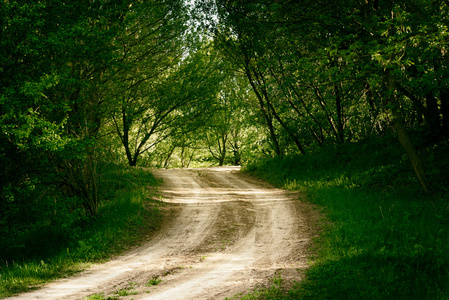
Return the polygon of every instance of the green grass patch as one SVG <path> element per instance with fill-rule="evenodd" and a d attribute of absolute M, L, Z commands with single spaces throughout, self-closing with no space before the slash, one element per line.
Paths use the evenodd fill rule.
<path fill-rule="evenodd" d="M 131 288 L 133 287 L 130 288 L 127 288 L 121 289 L 115 292 L 115 294 L 119 297 L 125 297 L 131 295 L 135 295 L 139 293 Z"/>
<path fill-rule="evenodd" d="M 160 203 L 151 199 L 157 182 L 151 173 L 137 168 L 111 166 L 106 169 L 102 179 L 101 195 L 102 199 L 98 214 L 94 217 L 75 224 L 65 231 L 69 233 L 57 244 L 51 244 L 48 255 L 44 253 L 41 257 L 23 258 L 16 260 L 0 260 L 0 298 L 31 290 L 44 283 L 58 278 L 68 276 L 85 268 L 89 263 L 103 261 L 115 254 L 128 250 L 130 246 L 138 244 L 159 227 L 162 217 L 160 209 Z M 41 243 L 45 243 L 45 236 L 38 236 L 42 239 Z M 29 244 L 39 243 L 38 239 Z M 57 247 L 58 251 L 54 251 L 53 247 Z"/>
<path fill-rule="evenodd" d="M 325 217 L 320 223 L 321 230 L 313 245 L 312 265 L 306 273 L 306 279 L 296 285 L 294 289 L 287 291 L 275 285 L 266 290 L 255 292 L 256 298 L 250 295 L 243 299 L 449 299 L 449 211 L 447 189 L 449 178 L 441 175 L 447 172 L 443 167 L 448 162 L 441 159 L 437 165 L 432 157 L 424 158 L 430 179 L 435 179 L 430 193 L 423 193 L 399 147 L 392 142 L 384 144 L 371 143 L 347 145 L 304 156 L 270 160 L 248 168 L 253 173 L 280 187 L 306 192 L 309 201 L 322 209 Z M 444 145 L 439 149 L 431 149 L 437 157 L 443 151 L 448 151 Z"/>
<path fill-rule="evenodd" d="M 155 286 L 162 282 L 162 281 L 163 280 L 158 277 L 154 277 L 152 278 L 147 282 L 146 286 L 148 287 Z"/>
<path fill-rule="evenodd" d="M 290 299 L 288 291 L 285 291 L 282 286 L 283 280 L 281 277 L 276 277 L 272 279 L 272 283 L 270 287 L 266 288 L 258 288 L 248 294 L 243 295 L 239 294 L 234 296 L 230 298 L 225 298 L 225 300 L 231 300 L 236 299 L 249 300 L 272 299 Z"/>
<path fill-rule="evenodd" d="M 95 294 L 88 297 L 83 298 L 83 300 L 117 300 L 120 298 L 117 296 L 110 296 L 106 297 L 102 294 Z"/>

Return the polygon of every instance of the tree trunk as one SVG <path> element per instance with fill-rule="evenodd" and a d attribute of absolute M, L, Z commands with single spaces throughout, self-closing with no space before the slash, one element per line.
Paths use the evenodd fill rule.
<path fill-rule="evenodd" d="M 440 119 L 437 100 L 435 97 L 432 92 L 426 93 L 427 114 L 426 114 L 428 119 L 427 121 L 430 131 L 430 135 L 434 141 L 437 141 L 440 137 L 441 134 L 440 129 Z"/>
<path fill-rule="evenodd" d="M 169 166 L 170 160 L 174 151 L 176 148 L 176 146 L 174 146 L 170 149 L 169 153 L 168 153 L 164 163 L 164 168 L 167 168 Z M 136 158 L 137 160 L 137 157 Z"/>
<path fill-rule="evenodd" d="M 122 113 L 123 131 L 123 135 L 121 135 L 117 124 L 117 130 L 122 139 L 123 146 L 124 146 L 127 159 L 130 166 L 135 166 L 135 162 L 133 162 L 133 158 L 129 144 L 129 137 L 130 125 L 128 121 L 126 113 L 125 108 L 122 108 Z"/>
<path fill-rule="evenodd" d="M 441 91 L 440 96 L 441 105 L 442 123 L 442 132 L 445 137 L 449 137 L 449 91 L 445 89 Z"/>
<path fill-rule="evenodd" d="M 235 129 L 233 133 L 233 141 L 232 145 L 234 157 L 234 165 L 240 165 L 241 163 L 241 159 L 240 148 L 238 138 L 239 129 Z"/>
<path fill-rule="evenodd" d="M 335 125 L 335 123 L 331 115 L 331 113 L 327 110 L 326 106 L 327 106 L 317 86 L 315 86 L 314 91 L 320 105 L 322 109 L 325 114 L 326 119 L 328 122 L 332 131 L 333 132 L 336 139 L 338 142 L 340 140 L 338 132 L 338 130 Z"/>
<path fill-rule="evenodd" d="M 320 139 L 315 132 L 312 127 L 309 126 L 310 131 L 311 129 L 312 134 L 317 141 L 319 146 L 323 145 L 324 139 L 324 135 L 323 135 L 321 123 L 313 116 L 310 110 L 300 94 L 294 86 L 293 84 L 289 84 L 289 89 L 295 94 L 297 98 L 301 103 L 305 110 L 308 116 L 316 123 L 320 130 L 321 134 L 321 141 Z M 290 105 L 294 110 L 300 118 L 304 116 L 303 115 L 297 106 L 293 102 L 290 98 L 289 93 L 284 92 L 286 98 Z M 278 79 L 274 72 L 270 68 L 271 74 L 277 81 L 279 86 L 283 86 L 282 82 Z M 282 65 L 282 61 L 278 60 L 279 64 L 281 68 L 281 74 L 285 81 L 285 74 L 284 69 Z"/>
<path fill-rule="evenodd" d="M 194 156 L 195 152 L 193 149 L 192 152 L 190 156 L 189 155 L 189 159 L 187 163 L 186 167 L 189 168 L 191 162 Z"/>
<path fill-rule="evenodd" d="M 341 102 L 341 93 L 340 89 L 337 84 L 334 85 L 334 89 L 336 100 L 337 120 L 337 125 L 338 139 L 339 143 L 344 143 L 344 134 L 343 115 L 343 110 Z"/>
<path fill-rule="evenodd" d="M 249 62 L 245 62 L 245 72 L 250 83 L 257 98 L 259 103 L 259 107 L 266 121 L 266 123 L 269 129 L 271 140 L 273 143 L 274 149 L 277 156 L 282 156 L 282 153 L 275 132 L 272 120 L 267 111 L 265 107 L 262 95 L 259 92 L 254 82 L 252 74 L 250 69 Z"/>
<path fill-rule="evenodd" d="M 274 107 L 269 99 L 269 96 L 266 90 L 264 88 L 263 92 L 263 96 L 264 94 L 267 103 L 272 113 L 275 118 L 281 125 L 286 131 L 292 140 L 293 140 L 301 154 L 305 154 L 306 153 L 302 145 L 299 140 L 296 136 L 291 130 L 288 126 L 279 116 L 276 112 Z"/>
<path fill-rule="evenodd" d="M 222 138 L 222 145 L 219 160 L 219 166 L 223 166 L 224 164 L 225 159 L 226 155 L 226 145 L 227 139 L 225 135 L 223 135 Z"/>
<path fill-rule="evenodd" d="M 399 141 L 406 153 L 411 163 L 414 170 L 415 174 L 421 185 L 423 189 L 427 192 L 426 178 L 423 166 L 420 158 L 414 146 L 406 129 L 405 122 L 401 113 L 399 103 L 397 100 L 395 92 L 396 88 L 395 86 L 395 82 L 392 76 L 388 74 L 387 76 L 387 80 L 389 96 L 389 101 L 392 105 L 394 109 L 391 110 L 393 118 L 393 126 L 398 136 Z"/>

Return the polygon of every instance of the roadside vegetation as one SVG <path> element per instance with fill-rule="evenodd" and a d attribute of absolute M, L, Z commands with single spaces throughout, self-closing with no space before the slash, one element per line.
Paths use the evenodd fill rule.
<path fill-rule="evenodd" d="M 138 244 L 159 227 L 162 217 L 160 201 L 152 200 L 157 182 L 150 172 L 141 169 L 112 165 L 104 168 L 101 181 L 100 192 L 103 200 L 98 209 L 98 214 L 93 217 L 85 215 L 82 211 L 52 211 L 53 218 L 39 221 L 25 230 L 25 224 L 15 224 L 22 225 L 20 234 L 4 236 L 0 239 L 0 298 L 31 290 L 51 280 L 73 274 L 80 271 L 90 263 L 102 261 L 128 249 Z"/>
<path fill-rule="evenodd" d="M 277 186 L 306 193 L 308 201 L 316 205 L 326 216 L 319 222 L 320 232 L 313 242 L 311 249 L 311 266 L 306 273 L 306 279 L 297 284 L 293 290 L 285 291 L 282 287 L 282 281 L 278 280 L 270 288 L 257 291 L 241 299 L 448 299 L 449 295 L 449 189 L 448 163 L 445 157 L 449 147 L 446 142 L 428 149 L 423 144 L 421 148 L 429 170 L 427 175 L 432 185 L 428 193 L 423 192 L 413 174 L 409 163 L 394 139 L 386 138 L 379 141 L 369 141 L 326 148 L 313 154 L 266 160 L 247 166 L 247 171 Z"/>

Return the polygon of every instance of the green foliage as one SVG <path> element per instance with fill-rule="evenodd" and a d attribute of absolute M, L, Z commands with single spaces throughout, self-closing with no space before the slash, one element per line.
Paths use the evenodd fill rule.
<path fill-rule="evenodd" d="M 3 1 L 0 9 L 0 144 L 0 266 L 8 265 L 6 271 L 28 265 L 33 269 L 33 261 L 50 261 L 59 256 L 72 260 L 99 259 L 110 251 L 118 251 L 136 237 L 130 233 L 145 227 L 141 220 L 157 216 L 142 209 L 146 205 L 141 200 L 146 193 L 141 180 L 156 183 L 143 172 L 139 174 L 114 166 L 110 162 L 120 161 L 117 141 L 110 138 L 111 108 L 118 106 L 118 94 L 123 94 L 124 81 L 140 80 L 166 69 L 168 61 L 178 63 L 185 43 L 173 42 L 185 39 L 185 15 L 181 1 L 156 0 L 143 3 L 132 1 L 88 1 L 74 2 L 46 0 L 37 2 L 21 1 Z M 51 267 L 51 274 L 61 273 L 57 267 Z M 167 51 L 175 48 L 179 50 L 167 56 Z M 121 195 L 116 194 L 118 189 L 125 192 Z"/>
<path fill-rule="evenodd" d="M 134 283 L 131 283 L 126 287 L 118 290 L 114 292 L 112 296 L 110 295 L 106 297 L 103 293 L 91 295 L 91 296 L 83 298 L 83 300 L 116 300 L 121 298 L 119 297 L 124 297 L 138 294 L 138 292 L 134 290 L 133 289 L 135 285 Z"/>
<path fill-rule="evenodd" d="M 146 286 L 148 287 L 158 285 L 161 281 L 162 283 L 162 279 L 157 278 L 159 277 L 155 277 L 151 279 L 147 282 Z"/>
<path fill-rule="evenodd" d="M 133 286 L 129 286 L 129 287 L 124 288 L 117 291 L 114 293 L 119 297 L 125 297 L 131 295 L 135 295 L 139 293 L 135 291 L 133 291 Z"/>
<path fill-rule="evenodd" d="M 209 20 L 216 47 L 235 69 L 244 74 L 257 100 L 252 110 L 258 112 L 258 118 L 269 133 L 263 143 L 272 147 L 266 154 L 279 156 L 313 151 L 320 147 L 358 141 L 371 137 L 383 137 L 394 129 L 425 191 L 427 189 L 426 174 L 413 143 L 407 141 L 412 138 L 406 128 L 428 140 L 429 145 L 446 141 L 449 134 L 449 98 L 446 63 L 448 24 L 446 17 L 449 8 L 447 2 L 416 1 L 412 4 L 406 1 L 347 1 L 336 6 L 334 2 L 329 0 L 274 3 L 272 1 L 216 1 L 212 4 L 201 2 L 203 10 L 218 14 L 217 21 Z"/>
<path fill-rule="evenodd" d="M 225 298 L 226 300 L 235 299 L 249 300 L 268 299 L 279 299 L 279 300 L 283 299 L 287 300 L 288 299 L 292 299 L 288 292 L 284 290 L 282 283 L 283 281 L 281 277 L 277 277 L 273 279 L 273 283 L 270 288 L 265 288 L 257 289 L 248 294 L 241 297 L 237 295 L 231 298 Z"/>
<path fill-rule="evenodd" d="M 31 215 L 29 225 L 40 226 L 49 219 L 56 228 L 71 226 L 56 222 L 64 220 L 62 210 L 73 212 L 73 220 L 95 216 L 100 205 L 99 186 L 101 162 L 117 161 L 117 144 L 113 147 L 110 137 L 111 109 L 119 106 L 129 84 L 133 86 L 164 71 L 169 67 L 178 63 L 188 40 L 184 34 L 186 21 L 182 1 L 170 1 L 158 0 L 142 3 L 130 1 L 103 1 L 67 3 L 58 0 L 29 3 L 25 1 L 6 1 L 0 8 L 1 23 L 0 84 L 0 197 L 0 224 L 9 224 L 4 229 L 9 235 L 18 236 L 28 229 L 21 219 Z"/>
<path fill-rule="evenodd" d="M 37 229 L 21 239 L 23 246 L 17 245 L 7 253 L 3 252 L 0 262 L 0 297 L 26 291 L 53 279 L 69 275 L 82 269 L 86 262 L 98 261 L 110 257 L 113 253 L 118 253 L 141 241 L 141 239 L 154 230 L 158 228 L 161 218 L 161 214 L 158 208 L 160 204 L 150 199 L 153 187 L 158 183 L 148 171 L 121 167 L 114 165 L 108 165 L 102 179 L 103 183 L 100 194 L 104 195 L 104 199 L 95 218 L 86 218 L 75 221 L 64 229 L 65 235 L 62 236 L 51 231 L 55 225 Z M 13 240 L 6 240 L 2 239 L 2 245 L 9 245 Z M 14 249 L 16 256 L 11 256 Z M 1 250 L 6 251 L 8 246 Z M 66 216 L 70 218 L 70 213 Z"/>
<path fill-rule="evenodd" d="M 318 206 L 325 216 L 319 223 L 320 233 L 313 243 L 311 268 L 306 272 L 306 279 L 302 281 L 285 296 L 278 297 L 274 291 L 268 299 L 445 299 L 449 296 L 449 250 L 447 220 L 449 220 L 448 195 L 445 188 L 448 184 L 445 167 L 433 169 L 441 177 L 438 185 L 433 187 L 432 192 L 427 194 L 421 192 L 415 178 L 410 176 L 409 167 L 392 139 L 385 139 L 381 144 L 377 141 L 334 147 L 309 155 L 272 160 L 250 166 L 248 170 L 278 186 L 305 192 L 310 202 Z M 433 149 L 433 156 L 438 157 L 447 151 L 447 146 L 443 144 Z M 434 158 L 428 158 L 427 163 L 431 162 Z"/>
<path fill-rule="evenodd" d="M 60 238 L 65 239 L 71 224 L 95 213 L 98 206 L 97 189 L 97 171 L 95 167 L 99 159 L 95 146 L 96 127 L 101 116 L 97 105 L 100 100 L 92 95 L 97 83 L 95 75 L 98 69 L 111 63 L 111 40 L 115 34 L 116 26 L 112 26 L 111 21 L 118 7 L 110 6 L 104 10 L 103 1 L 92 3 L 66 3 L 62 1 L 44 1 L 29 3 L 25 1 L 7 1 L 2 4 L 0 11 L 2 23 L 0 65 L 2 72 L 0 79 L 0 178 L 0 225 L 2 256 L 6 259 L 12 259 L 34 249 L 39 256 L 42 246 L 24 244 L 29 236 L 41 234 L 54 237 L 49 244 L 53 245 Z"/>
<path fill-rule="evenodd" d="M 107 298 L 102 294 L 95 294 L 88 297 L 82 299 L 85 300 L 116 300 L 119 298 L 114 296 L 115 297 L 108 296 Z"/>
<path fill-rule="evenodd" d="M 108 85 L 107 96 L 111 100 L 108 106 L 104 107 L 107 115 L 102 131 L 107 136 L 112 132 L 116 134 L 115 149 L 123 147 L 123 154 L 130 166 L 135 166 L 140 156 L 163 140 L 174 131 L 179 124 L 173 124 L 179 108 L 190 103 L 185 94 L 192 93 L 191 85 L 195 85 L 195 79 L 183 71 L 194 71 L 195 67 L 185 68 L 181 60 L 186 53 L 190 40 L 189 36 L 186 32 L 186 12 L 181 1 L 173 1 L 157 0 L 150 3 L 133 3 L 125 18 L 126 24 L 118 34 L 116 54 L 119 58 L 114 67 L 108 74 Z"/>

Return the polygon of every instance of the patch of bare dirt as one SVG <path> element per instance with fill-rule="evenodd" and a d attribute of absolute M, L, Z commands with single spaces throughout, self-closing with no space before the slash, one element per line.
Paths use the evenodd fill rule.
<path fill-rule="evenodd" d="M 154 174 L 164 180 L 161 190 L 164 201 L 174 210 L 173 217 L 148 243 L 113 260 L 104 264 L 97 265 L 74 277 L 56 281 L 39 290 L 17 296 L 9 299 L 81 299 L 93 294 L 102 293 L 106 296 L 116 296 L 120 294 L 120 299 L 221 299 L 245 292 L 257 286 L 267 284 L 272 277 L 279 274 L 288 282 L 300 280 L 302 272 L 307 266 L 306 254 L 310 239 L 314 232 L 313 225 L 313 214 L 310 206 L 298 200 L 300 195 L 276 189 L 260 181 L 239 173 L 237 167 L 155 170 Z"/>

